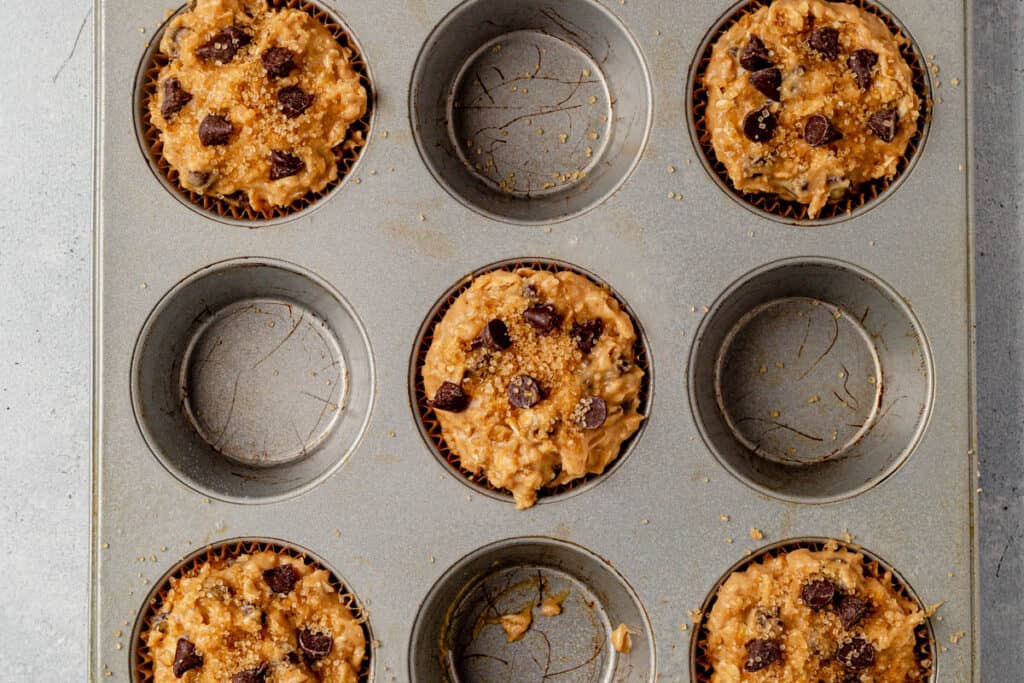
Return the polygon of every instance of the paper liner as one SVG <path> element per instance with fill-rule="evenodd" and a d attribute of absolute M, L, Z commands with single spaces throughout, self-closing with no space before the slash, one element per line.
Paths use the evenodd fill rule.
<path fill-rule="evenodd" d="M 459 456 L 450 449 L 444 439 L 441 426 L 436 414 L 429 404 L 423 382 L 422 369 L 433 338 L 433 332 L 456 299 L 471 286 L 475 279 L 489 272 L 500 270 L 514 271 L 521 268 L 528 268 L 555 273 L 566 271 L 582 276 L 609 292 L 620 304 L 631 320 L 637 333 L 637 339 L 634 347 L 635 365 L 641 368 L 644 373 L 638 398 L 638 412 L 646 417 L 650 393 L 651 374 L 648 354 L 638 322 L 625 304 L 606 284 L 588 273 L 560 262 L 541 260 L 506 261 L 477 271 L 453 289 L 428 323 L 415 356 L 415 380 L 414 391 L 416 408 L 432 444 L 452 468 L 473 484 L 499 494 L 511 501 L 513 497 L 510 491 L 498 488 L 489 483 L 484 473 L 475 474 L 462 467 Z M 538 499 L 549 498 L 570 491 L 607 473 L 621 457 L 640 434 L 641 428 L 623 443 L 618 456 L 599 474 L 592 473 L 554 488 L 541 488 L 538 492 Z"/>
<path fill-rule="evenodd" d="M 717 599 L 717 593 L 721 586 L 732 574 L 743 571 L 752 565 L 802 548 L 817 551 L 823 550 L 828 544 L 836 544 L 839 548 L 862 555 L 864 559 L 864 576 L 882 581 L 886 572 L 891 572 L 891 585 L 898 594 L 914 603 L 924 612 L 925 607 L 909 587 L 892 568 L 887 566 L 878 558 L 858 546 L 832 539 L 787 540 L 762 549 L 731 568 L 716 584 L 712 592 L 706 600 L 694 626 L 693 641 L 691 645 L 691 678 L 694 683 L 710 683 L 713 670 L 708 651 L 707 619 Z M 927 619 L 915 629 L 916 640 L 915 649 L 920 669 L 918 676 L 907 679 L 906 683 L 927 683 L 934 680 L 934 639 Z"/>
<path fill-rule="evenodd" d="M 908 143 L 904 156 L 899 161 L 896 173 L 890 178 L 880 178 L 851 188 L 843 197 L 828 202 L 814 219 L 808 217 L 808 205 L 786 199 L 774 193 L 746 193 L 735 189 L 724 165 L 717 159 L 705 118 L 708 100 L 703 81 L 713 48 L 719 37 L 730 29 L 741 18 L 771 4 L 771 0 L 751 0 L 737 9 L 731 17 L 720 26 L 707 42 L 706 48 L 699 58 L 692 85 L 691 104 L 694 119 L 695 137 L 712 169 L 726 187 L 740 200 L 756 208 L 788 221 L 819 223 L 847 215 L 881 197 L 894 186 L 909 167 L 922 144 L 931 118 L 932 103 L 927 73 L 913 42 L 889 13 L 867 0 L 832 0 L 852 4 L 880 18 L 899 41 L 901 54 L 912 70 L 912 85 L 920 101 L 920 108 L 916 131 Z"/>
<path fill-rule="evenodd" d="M 180 184 L 178 171 L 169 165 L 163 154 L 163 144 L 161 132 L 152 122 L 148 106 L 149 99 L 156 94 L 160 71 L 170 61 L 158 48 L 162 33 L 157 33 L 153 39 L 153 53 L 147 65 L 139 92 L 137 105 L 141 119 L 144 144 L 152 164 L 169 183 L 182 200 L 223 218 L 256 222 L 280 218 L 294 214 L 314 204 L 328 195 L 341 184 L 356 164 L 369 137 L 374 100 L 374 96 L 367 67 L 359 49 L 343 27 L 332 16 L 315 4 L 301 0 L 267 0 L 268 5 L 275 9 L 297 9 L 308 13 L 329 29 L 340 45 L 350 50 L 352 54 L 351 63 L 367 93 L 367 109 L 362 118 L 350 125 L 345 140 L 333 150 L 337 160 L 338 177 L 318 192 L 310 192 L 288 206 L 274 207 L 261 211 L 254 209 L 243 192 L 221 197 L 193 192 Z"/>
<path fill-rule="evenodd" d="M 225 563 L 240 556 L 268 551 L 298 559 L 304 563 L 328 571 L 331 584 L 362 627 L 366 643 L 366 652 L 359 674 L 359 683 L 369 683 L 372 670 L 373 640 L 368 621 L 368 615 L 357 598 L 330 569 L 304 551 L 275 541 L 254 539 L 237 539 L 211 545 L 189 556 L 164 577 L 148 598 L 137 621 L 135 644 L 131 665 L 135 683 L 150 683 L 154 680 L 153 665 L 146 642 L 146 637 L 160 611 L 173 582 L 195 573 L 207 563 Z"/>

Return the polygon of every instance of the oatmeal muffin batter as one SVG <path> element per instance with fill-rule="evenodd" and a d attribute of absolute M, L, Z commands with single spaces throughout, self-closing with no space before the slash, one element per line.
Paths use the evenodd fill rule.
<path fill-rule="evenodd" d="M 367 94 L 352 66 L 353 51 L 341 46 L 326 28 L 306 12 L 292 9 L 270 10 L 265 0 L 196 0 L 193 8 L 173 19 L 164 34 L 159 48 L 171 61 L 161 69 L 155 94 L 147 103 L 152 122 L 161 131 L 164 157 L 179 174 L 179 183 L 193 192 L 219 197 L 243 191 L 252 207 L 262 212 L 273 206 L 287 206 L 308 193 L 321 191 L 338 176 L 335 148 L 340 145 L 360 146 L 362 139 L 345 140 L 349 127 L 366 113 Z"/>
<path fill-rule="evenodd" d="M 271 552 L 261 552 L 227 561 L 209 561 L 196 572 L 174 581 L 160 612 L 144 638 L 152 659 L 155 683 L 170 683 L 180 680 L 189 683 L 300 683 L 318 681 L 330 683 L 355 683 L 367 651 L 363 628 L 330 583 L 328 571 L 309 566 L 294 558 Z"/>
<path fill-rule="evenodd" d="M 895 36 L 877 16 L 851 4 L 818 0 L 778 0 L 740 19 L 716 41 L 703 81 L 708 97 L 706 122 L 716 156 L 725 166 L 734 188 L 745 193 L 775 193 L 788 200 L 808 205 L 808 217 L 815 218 L 830 200 L 838 200 L 860 183 L 893 177 L 917 128 L 920 102 L 912 86 L 912 70 L 899 52 L 904 38 Z"/>
<path fill-rule="evenodd" d="M 561 485 L 593 473 L 601 473 L 618 456 L 622 443 L 638 430 L 643 418 L 637 411 L 644 371 L 635 364 L 634 347 L 637 337 L 632 321 L 609 291 L 570 271 L 554 273 L 523 268 L 515 271 L 499 270 L 481 276 L 453 303 L 436 329 L 422 370 L 425 389 L 440 423 L 444 439 L 465 470 L 486 476 L 491 485 L 511 491 L 520 510 L 534 505 L 539 489 Z"/>
<path fill-rule="evenodd" d="M 892 588 L 889 574 L 877 579 L 865 575 L 863 556 L 834 546 L 821 551 L 799 549 L 765 560 L 729 577 L 720 589 L 707 622 L 708 654 L 713 668 L 712 683 L 751 683 L 784 681 L 788 683 L 909 683 L 922 680 L 915 650 L 915 630 L 928 615 Z"/>

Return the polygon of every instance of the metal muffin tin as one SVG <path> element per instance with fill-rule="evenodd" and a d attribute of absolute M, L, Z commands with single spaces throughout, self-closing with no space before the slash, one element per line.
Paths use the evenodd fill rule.
<path fill-rule="evenodd" d="M 934 102 L 928 133 L 906 173 L 866 210 L 821 226 L 798 226 L 749 210 L 710 177 L 692 131 L 690 76 L 709 32 L 738 7 L 725 0 L 703 2 L 434 0 L 320 4 L 354 34 L 371 75 L 376 99 L 366 146 L 346 182 L 310 208 L 267 223 L 226 221 L 184 205 L 154 173 L 136 135 L 138 73 L 167 6 L 151 0 L 97 1 L 96 363 L 91 677 L 132 681 L 136 626 L 156 583 L 202 546 L 238 537 L 278 540 L 312 552 L 339 573 L 369 614 L 375 680 L 437 681 L 446 657 L 471 645 L 502 652 L 523 680 L 535 680 L 528 663 L 545 657 L 539 636 L 504 646 L 494 625 L 472 634 L 490 589 L 510 586 L 509 607 L 535 590 L 568 587 L 579 600 L 535 630 L 553 633 L 551 680 L 690 681 L 691 617 L 734 563 L 775 541 L 849 535 L 890 564 L 924 603 L 945 602 L 932 621 L 935 681 L 979 681 L 976 572 L 972 242 L 968 92 L 951 84 L 969 72 L 965 0 L 887 4 L 929 61 Z M 652 375 L 647 422 L 628 455 L 598 481 L 520 513 L 503 497 L 466 487 L 432 451 L 412 392 L 417 339 L 441 297 L 468 273 L 506 261 L 562 261 L 612 286 L 643 330 Z M 557 175 L 551 187 L 501 185 L 507 174 L 465 163 L 477 146 L 455 149 L 456 133 L 495 125 L 494 112 L 454 106 L 479 94 L 473 70 L 494 67 L 550 79 L 547 88 L 503 91 L 495 106 L 546 110 L 568 95 L 558 90 L 577 68 L 591 91 L 531 128 L 514 129 L 498 163 Z M 598 637 L 622 622 L 634 632 L 632 654 L 617 654 Z M 458 669 L 461 681 L 488 680 L 497 668 Z M 574 666 L 589 647 L 595 658 L 566 674 L 556 659 Z"/>

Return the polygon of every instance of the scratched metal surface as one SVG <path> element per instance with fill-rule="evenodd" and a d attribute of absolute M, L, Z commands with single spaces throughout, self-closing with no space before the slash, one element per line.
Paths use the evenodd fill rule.
<path fill-rule="evenodd" d="M 379 96 L 375 131 L 360 167 L 361 185 L 349 184 L 316 211 L 280 226 L 252 231 L 229 227 L 184 209 L 149 173 L 132 129 L 132 93 L 136 68 L 144 48 L 137 27 L 153 28 L 163 17 L 162 3 L 107 0 L 99 4 L 100 123 L 97 219 L 97 460 L 91 673 L 129 679 L 130 629 L 154 580 L 197 544 L 243 535 L 276 537 L 309 547 L 340 571 L 369 608 L 376 637 L 376 671 L 406 678 L 411 622 L 427 592 L 448 566 L 478 547 L 511 536 L 538 535 L 569 539 L 608 560 L 632 585 L 649 615 L 662 680 L 689 680 L 688 634 L 677 629 L 727 567 L 756 543 L 746 537 L 748 527 L 760 527 L 769 539 L 849 533 L 897 568 L 926 602 L 945 601 L 937 632 L 939 681 L 977 680 L 973 529 L 974 473 L 972 423 L 966 90 L 945 85 L 922 157 L 902 187 L 883 204 L 858 218 L 817 231 L 791 228 L 756 217 L 721 193 L 701 167 L 686 135 L 684 73 L 705 31 L 727 7 L 727 2 L 695 3 L 686 13 L 654 3 L 610 6 L 634 35 L 652 72 L 655 117 L 648 145 L 633 177 L 611 198 L 586 215 L 540 230 L 484 219 L 441 191 L 416 153 L 406 109 L 410 71 L 423 41 L 451 4 L 439 1 L 395 2 L 388 22 L 380 22 L 373 7 L 346 6 L 342 14 L 365 47 Z M 523 256 L 557 257 L 591 270 L 612 284 L 634 308 L 649 337 L 656 376 L 654 408 L 644 435 L 625 465 L 594 490 L 517 514 L 506 504 L 473 494 L 438 467 L 420 438 L 407 399 L 407 361 L 417 329 L 436 298 L 463 274 L 493 261 Z M 721 469 L 700 439 L 689 405 L 684 371 L 702 309 L 745 273 L 776 260 L 802 255 L 852 262 L 879 277 L 909 301 L 931 345 L 937 391 L 931 421 L 914 455 L 889 480 L 853 498 L 828 505 L 809 505 L 760 496 Z M 216 261 L 256 255 L 283 259 L 315 273 L 343 294 L 365 324 L 375 362 L 376 397 L 366 435 L 341 471 L 299 497 L 264 506 L 211 501 L 170 477 L 149 451 L 133 416 L 128 383 L 133 346 L 158 299 L 184 277 Z M 933 5 L 889 3 L 948 78 L 965 75 L 966 63 L 959 1 Z M 683 192 L 685 201 L 666 200 L 668 192 Z M 959 630 L 967 634 L 956 646 L 948 641 Z M 393 26 L 401 26 L 405 40 L 393 40 Z"/>

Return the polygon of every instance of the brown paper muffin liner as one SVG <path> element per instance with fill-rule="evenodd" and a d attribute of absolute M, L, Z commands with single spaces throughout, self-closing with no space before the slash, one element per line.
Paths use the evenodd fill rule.
<path fill-rule="evenodd" d="M 133 680 L 137 683 L 150 683 L 154 680 L 153 663 L 146 642 L 146 637 L 150 629 L 154 627 L 164 602 L 174 582 L 195 573 L 203 566 L 209 563 L 224 563 L 243 555 L 267 551 L 297 559 L 308 565 L 327 570 L 330 576 L 330 583 L 338 592 L 343 602 L 362 626 L 367 645 L 366 654 L 359 675 L 359 683 L 369 683 L 372 669 L 373 641 L 366 612 L 358 599 L 331 570 L 306 552 L 276 541 L 256 539 L 237 539 L 211 545 L 190 555 L 175 569 L 168 573 L 154 589 L 143 607 L 136 626 L 135 648 L 132 657 Z"/>
<path fill-rule="evenodd" d="M 352 65 L 367 93 L 367 110 L 363 117 L 350 126 L 345 141 L 333 149 L 337 162 L 338 177 L 319 192 L 310 192 L 288 206 L 273 207 L 260 212 L 251 206 L 244 192 L 237 192 L 227 196 L 204 195 L 187 189 L 179 181 L 179 174 L 164 158 L 161 132 L 152 122 L 148 107 L 149 100 L 156 94 L 160 70 L 170 61 L 158 48 L 162 33 L 156 34 L 153 39 L 154 50 L 144 73 L 137 102 L 144 144 L 153 166 L 162 175 L 181 198 L 194 206 L 224 218 L 255 222 L 280 218 L 294 214 L 314 204 L 328 195 L 343 182 L 358 160 L 369 136 L 375 98 L 367 67 L 359 49 L 343 27 L 331 15 L 315 4 L 302 0 L 266 0 L 272 9 L 297 9 L 308 13 L 329 29 L 339 44 L 352 51 Z"/>
<path fill-rule="evenodd" d="M 560 262 L 545 260 L 506 261 L 475 272 L 453 288 L 427 324 L 415 353 L 415 369 L 414 390 L 415 404 L 429 440 L 450 466 L 472 484 L 486 489 L 512 501 L 513 497 L 510 491 L 492 486 L 483 473 L 475 474 L 462 467 L 459 455 L 451 450 L 444 439 L 440 423 L 434 410 L 429 406 L 422 375 L 422 368 L 433 339 L 433 332 L 456 299 L 471 286 L 474 279 L 487 273 L 499 270 L 513 271 L 523 267 L 554 273 L 568 271 L 584 277 L 609 292 L 620 304 L 631 320 L 637 332 L 637 340 L 634 348 L 635 364 L 644 371 L 639 397 L 639 413 L 646 416 L 648 412 L 651 376 L 649 357 L 641 327 L 625 302 L 605 283 L 588 273 Z M 553 488 L 543 488 L 538 491 L 538 500 L 564 494 L 600 477 L 611 469 L 640 435 L 643 429 L 642 424 L 640 429 L 622 444 L 618 457 L 610 463 L 602 474 L 590 474 Z"/>
<path fill-rule="evenodd" d="M 691 104 L 694 126 L 695 140 L 703 152 L 710 168 L 736 198 L 758 209 L 788 221 L 821 223 L 845 216 L 881 197 L 904 175 L 924 141 L 931 118 L 932 103 L 928 75 L 913 41 L 888 12 L 868 0 L 832 0 L 854 5 L 880 18 L 899 41 L 901 54 L 912 70 L 912 85 L 921 103 L 917 129 L 898 165 L 896 174 L 890 178 L 880 178 L 852 188 L 841 198 L 829 202 L 814 219 L 808 218 L 808 205 L 786 199 L 774 193 L 745 193 L 735 189 L 724 165 L 716 157 L 705 117 L 708 101 L 703 79 L 711 58 L 712 50 L 719 37 L 731 28 L 741 18 L 771 4 L 771 0 L 750 0 L 738 8 L 708 39 L 704 51 L 699 57 L 692 83 Z"/>
<path fill-rule="evenodd" d="M 695 620 L 693 640 L 691 648 L 691 677 L 694 683 L 710 683 L 714 671 L 708 652 L 707 619 L 716 601 L 719 588 L 732 574 L 743 571 L 753 565 L 798 549 L 818 551 L 833 543 L 846 550 L 863 555 L 864 559 L 864 576 L 882 581 L 887 571 L 891 571 L 891 585 L 898 594 L 914 603 L 924 611 L 925 606 L 893 569 L 864 549 L 852 544 L 833 539 L 822 538 L 784 541 L 762 549 L 731 568 L 716 584 Z M 915 650 L 919 667 L 918 675 L 907 679 L 906 683 L 928 683 L 934 680 L 934 641 L 929 622 L 926 620 L 915 629 L 916 642 Z"/>

